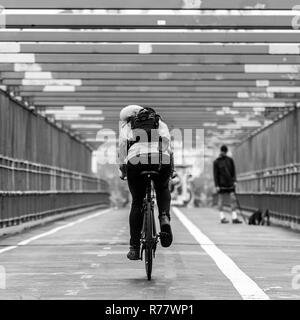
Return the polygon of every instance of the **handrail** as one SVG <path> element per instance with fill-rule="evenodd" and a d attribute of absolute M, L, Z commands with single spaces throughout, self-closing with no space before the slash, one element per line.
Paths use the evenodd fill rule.
<path fill-rule="evenodd" d="M 21 159 L 17 159 L 5 156 L 0 154 L 0 160 L 4 160 L 14 162 L 12 163 L 17 163 L 31 166 L 35 166 L 39 168 L 47 168 L 47 169 L 59 171 L 63 173 L 68 173 L 76 175 L 80 175 L 80 176 L 89 178 L 102 180 L 93 175 L 90 175 L 76 171 L 68 170 L 70 169 L 65 169 L 60 167 L 52 166 L 44 164 L 32 162 L 25 160 Z"/>
<path fill-rule="evenodd" d="M 267 173 L 271 171 L 287 170 L 293 168 L 293 169 L 297 168 L 300 172 L 300 163 L 290 163 L 292 164 L 282 165 L 284 166 L 271 167 L 263 169 L 262 170 L 250 171 L 238 174 L 238 177 L 241 178 L 246 177 L 252 175 L 262 174 Z M 292 173 L 294 172 L 290 172 L 288 173 Z"/>
<path fill-rule="evenodd" d="M 300 164 L 298 163 L 270 168 L 267 168 L 259 171 L 255 171 L 243 173 L 238 176 L 238 192 L 256 193 L 257 192 L 269 193 L 280 195 L 285 194 L 289 194 L 298 195 L 300 191 Z"/>
<path fill-rule="evenodd" d="M 27 189 L 45 191 L 45 189 L 53 191 L 57 189 L 62 190 L 78 190 L 82 191 L 91 189 L 104 190 L 108 189 L 108 183 L 104 180 L 92 175 L 53 166 L 36 163 L 25 160 L 17 159 L 1 155 L 0 156 L 0 170 L 4 171 L 2 182 L 0 180 L 0 190 L 9 191 L 24 191 Z"/>

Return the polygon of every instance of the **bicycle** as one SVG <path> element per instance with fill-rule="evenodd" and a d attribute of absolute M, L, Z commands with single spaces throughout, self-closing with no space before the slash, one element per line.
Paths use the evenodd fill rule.
<path fill-rule="evenodd" d="M 153 178 L 158 176 L 162 166 L 162 140 L 160 136 L 159 141 L 159 165 L 157 171 L 145 171 L 141 172 L 141 176 L 145 176 L 146 182 L 146 194 L 144 199 L 142 208 L 143 218 L 143 223 L 141 233 L 141 238 L 140 240 L 141 244 L 140 259 L 143 260 L 143 255 L 145 252 L 144 258 L 145 262 L 145 266 L 147 278 L 150 282 L 152 275 L 153 258 L 155 258 L 155 255 L 160 236 L 157 231 L 154 214 L 154 205 L 155 193 L 153 181 L 155 179 Z"/>
<path fill-rule="evenodd" d="M 140 174 L 146 177 L 147 188 L 146 189 L 146 195 L 144 201 L 142 210 L 144 215 L 143 224 L 141 235 L 141 251 L 140 256 L 143 261 L 143 253 L 146 253 L 144 258 L 145 262 L 145 267 L 148 280 L 151 280 L 152 272 L 153 258 L 155 258 L 155 254 L 157 247 L 158 240 L 160 236 L 157 232 L 154 214 L 154 203 L 155 195 L 153 184 L 153 177 L 158 175 L 158 172 L 154 171 L 145 171 Z"/>

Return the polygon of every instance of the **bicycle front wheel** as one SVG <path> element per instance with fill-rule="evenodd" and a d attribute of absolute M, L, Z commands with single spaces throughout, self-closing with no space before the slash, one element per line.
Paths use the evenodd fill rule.
<path fill-rule="evenodd" d="M 148 280 L 151 280 L 152 271 L 153 257 L 153 250 L 152 246 L 153 238 L 153 215 L 151 203 L 147 203 L 146 224 L 146 234 L 145 259 L 145 264 L 146 272 Z"/>

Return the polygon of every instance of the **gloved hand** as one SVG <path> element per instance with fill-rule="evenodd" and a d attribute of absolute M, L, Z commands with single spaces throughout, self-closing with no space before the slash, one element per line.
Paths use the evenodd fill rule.
<path fill-rule="evenodd" d="M 122 164 L 124 165 L 120 165 L 119 169 L 119 173 L 120 179 L 125 180 L 125 179 L 127 175 L 127 168 L 126 164 Z"/>
<path fill-rule="evenodd" d="M 174 170 L 176 169 L 172 170 L 171 175 L 171 179 L 173 179 L 177 177 L 178 175 L 176 171 Z"/>

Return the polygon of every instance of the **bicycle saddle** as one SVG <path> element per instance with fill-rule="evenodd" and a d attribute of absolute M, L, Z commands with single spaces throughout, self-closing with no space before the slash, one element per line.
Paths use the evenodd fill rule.
<path fill-rule="evenodd" d="M 143 171 L 142 173 L 141 171 L 141 176 L 148 175 L 150 174 L 151 177 L 156 176 L 158 176 L 158 172 L 156 171 Z"/>

